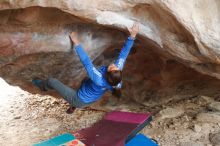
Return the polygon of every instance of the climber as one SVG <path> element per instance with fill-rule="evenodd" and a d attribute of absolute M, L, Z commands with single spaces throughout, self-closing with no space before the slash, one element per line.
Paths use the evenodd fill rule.
<path fill-rule="evenodd" d="M 112 91 L 112 94 L 120 98 L 121 94 L 120 90 L 122 83 L 122 70 L 126 59 L 133 45 L 136 36 L 139 30 L 139 25 L 136 21 L 131 28 L 128 28 L 130 35 L 127 40 L 118 57 L 115 62 L 107 66 L 102 66 L 98 69 L 94 66 L 92 62 L 84 50 L 78 39 L 76 32 L 71 32 L 70 37 L 75 46 L 75 50 L 88 74 L 88 78 L 83 81 L 80 88 L 77 90 L 68 87 L 55 78 L 50 78 L 45 80 L 37 78 L 33 79 L 33 83 L 41 89 L 41 90 L 46 91 L 50 89 L 54 89 L 59 92 L 59 93 L 71 106 L 67 111 L 68 114 L 72 113 L 77 108 L 81 108 L 86 106 L 96 101 L 108 90 Z"/>

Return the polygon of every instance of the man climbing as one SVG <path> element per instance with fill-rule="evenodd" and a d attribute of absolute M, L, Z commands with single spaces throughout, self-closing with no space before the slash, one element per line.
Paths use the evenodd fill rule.
<path fill-rule="evenodd" d="M 135 22 L 132 27 L 128 29 L 130 33 L 130 35 L 127 40 L 118 57 L 115 62 L 107 66 L 102 66 L 97 69 L 95 67 L 80 43 L 77 36 L 77 33 L 73 32 L 70 35 L 70 37 L 75 46 L 75 50 L 88 74 L 88 78 L 83 81 L 79 89 L 77 90 L 68 87 L 55 78 L 50 78 L 46 80 L 38 79 L 33 79 L 33 83 L 41 89 L 41 90 L 46 91 L 49 89 L 54 89 L 59 92 L 59 93 L 71 106 L 67 111 L 67 113 L 72 113 L 77 108 L 81 108 L 86 106 L 98 100 L 108 90 L 112 91 L 112 95 L 120 96 L 121 94 L 120 90 L 122 83 L 122 70 L 126 59 L 133 45 L 136 36 L 139 30 L 139 26 L 137 22 Z"/>

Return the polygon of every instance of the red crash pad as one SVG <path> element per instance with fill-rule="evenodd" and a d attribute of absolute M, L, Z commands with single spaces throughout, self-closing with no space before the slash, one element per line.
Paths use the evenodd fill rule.
<path fill-rule="evenodd" d="M 117 111 L 112 111 L 114 112 L 107 113 L 105 117 L 100 121 L 96 123 L 91 127 L 80 130 L 74 133 L 74 137 L 75 136 L 85 144 L 89 146 L 124 146 L 126 142 L 127 142 L 132 138 L 142 129 L 152 120 L 151 114 L 149 113 L 136 113 Z"/>

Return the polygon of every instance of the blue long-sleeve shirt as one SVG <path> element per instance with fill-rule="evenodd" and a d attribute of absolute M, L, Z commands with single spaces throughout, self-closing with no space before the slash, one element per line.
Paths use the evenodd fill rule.
<path fill-rule="evenodd" d="M 107 67 L 109 66 L 102 66 L 99 68 L 98 69 L 96 68 L 95 67 L 85 51 L 84 50 L 82 46 L 83 45 L 77 45 L 75 48 L 76 52 L 80 59 L 83 65 L 86 70 L 89 77 L 89 78 L 82 83 L 80 88 L 78 89 L 77 94 L 81 101 L 82 101 L 85 103 L 90 103 L 98 100 L 106 91 L 111 90 L 114 88 L 109 84 L 105 78 L 105 75 L 107 71 Z M 134 41 L 134 39 L 130 37 L 129 36 L 121 51 L 118 58 L 115 60 L 114 64 L 121 70 L 122 70 L 126 59 L 133 45 Z M 116 86 L 119 88 L 121 88 L 121 83 L 120 83 Z"/>

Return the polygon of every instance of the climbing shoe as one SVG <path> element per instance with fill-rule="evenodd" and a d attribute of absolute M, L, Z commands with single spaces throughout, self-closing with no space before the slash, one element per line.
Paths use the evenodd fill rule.
<path fill-rule="evenodd" d="M 70 114 L 74 113 L 74 112 L 76 108 L 71 106 L 67 109 L 66 113 L 69 114 Z"/>
<path fill-rule="evenodd" d="M 39 78 L 34 78 L 32 81 L 32 83 L 36 86 L 42 91 L 47 91 L 46 86 L 46 81 Z"/>

